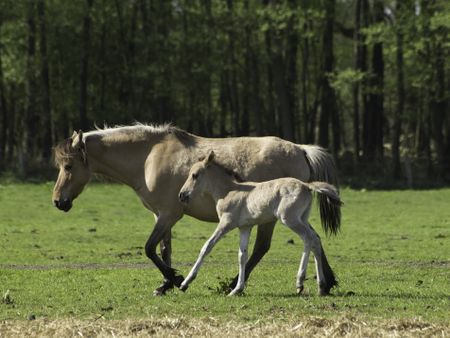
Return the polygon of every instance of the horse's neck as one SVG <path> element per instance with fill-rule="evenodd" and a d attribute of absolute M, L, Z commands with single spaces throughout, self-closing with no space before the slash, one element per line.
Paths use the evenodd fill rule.
<path fill-rule="evenodd" d="M 105 141 L 103 138 L 93 136 L 86 139 L 88 162 L 92 172 L 98 174 L 108 177 L 121 182 L 135 189 L 139 189 L 145 179 L 144 174 L 144 169 L 145 161 L 148 155 L 148 146 L 146 147 L 144 141 L 140 142 L 124 142 L 120 140 L 113 142 L 109 140 Z"/>

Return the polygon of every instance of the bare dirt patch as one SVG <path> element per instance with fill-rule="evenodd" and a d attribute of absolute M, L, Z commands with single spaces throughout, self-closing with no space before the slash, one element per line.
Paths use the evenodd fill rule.
<path fill-rule="evenodd" d="M 450 325 L 432 324 L 417 320 L 366 321 L 349 317 L 330 319 L 315 317 L 306 318 L 300 321 L 287 323 L 259 321 L 245 324 L 233 322 L 223 322 L 215 318 L 195 319 L 167 318 L 151 318 L 140 320 L 106 320 L 102 319 L 94 320 L 62 319 L 51 320 L 43 319 L 28 321 L 12 321 L 6 320 L 0 321 L 0 337 L 24 336 L 39 337 L 140 337 L 144 336 L 165 337 L 196 336 L 210 336 L 247 337 L 265 336 L 282 337 L 410 337 L 448 337 L 450 333 Z"/>

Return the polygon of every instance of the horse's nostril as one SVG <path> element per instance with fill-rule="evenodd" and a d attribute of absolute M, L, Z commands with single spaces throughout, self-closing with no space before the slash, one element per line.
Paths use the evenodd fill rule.
<path fill-rule="evenodd" d="M 57 207 L 58 207 L 59 201 L 58 200 L 54 200 L 53 203 L 54 206 Z"/>
<path fill-rule="evenodd" d="M 180 192 L 179 197 L 180 202 L 187 202 L 189 195 L 185 190 L 184 192 Z"/>

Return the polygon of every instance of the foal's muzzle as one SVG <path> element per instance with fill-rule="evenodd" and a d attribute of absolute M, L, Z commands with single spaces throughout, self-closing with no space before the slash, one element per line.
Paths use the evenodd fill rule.
<path fill-rule="evenodd" d="M 189 202 L 190 195 L 189 192 L 185 191 L 181 191 L 179 194 L 179 199 L 181 203 L 186 204 Z"/>
<path fill-rule="evenodd" d="M 53 201 L 55 206 L 60 210 L 65 211 L 63 212 L 68 212 L 72 207 L 72 201 L 69 199 L 64 199 L 62 200 L 55 200 Z"/>

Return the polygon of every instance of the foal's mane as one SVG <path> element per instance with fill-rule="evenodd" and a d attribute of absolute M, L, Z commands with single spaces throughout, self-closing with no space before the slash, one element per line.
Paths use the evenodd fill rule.
<path fill-rule="evenodd" d="M 128 126 L 119 126 L 119 125 L 112 127 L 105 126 L 102 128 L 95 126 L 95 130 L 84 133 L 84 137 L 95 135 L 101 137 L 107 137 L 113 139 L 116 137 L 129 137 L 131 139 L 138 137 L 144 139 L 156 135 L 174 135 L 181 143 L 187 147 L 191 147 L 195 145 L 196 141 L 195 136 L 177 127 L 170 124 L 157 125 L 149 124 L 136 123 Z M 75 157 L 77 153 L 72 147 L 72 138 L 67 138 L 54 146 L 53 148 L 55 164 L 57 165 L 61 164 L 63 160 Z"/>

